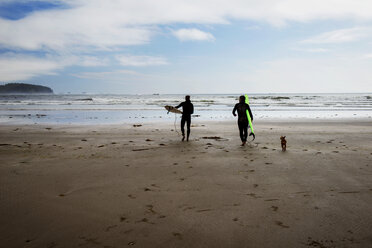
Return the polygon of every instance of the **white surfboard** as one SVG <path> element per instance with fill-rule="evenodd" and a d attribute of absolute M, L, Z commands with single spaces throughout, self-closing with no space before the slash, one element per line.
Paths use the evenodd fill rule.
<path fill-rule="evenodd" d="M 182 114 L 182 111 L 181 111 L 177 109 L 172 106 L 167 105 L 166 107 L 165 105 L 165 109 L 169 112 L 175 113 L 178 114 Z"/>

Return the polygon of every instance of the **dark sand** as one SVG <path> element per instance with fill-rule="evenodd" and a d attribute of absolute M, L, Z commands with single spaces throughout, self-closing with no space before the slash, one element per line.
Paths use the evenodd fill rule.
<path fill-rule="evenodd" d="M 161 247 L 372 247 L 372 124 L 368 122 L 345 122 L 333 122 L 287 123 L 273 122 L 259 123 L 255 125 L 257 137 L 254 143 L 241 148 L 236 124 L 231 122 L 217 123 L 207 122 L 193 126 L 191 142 L 180 142 L 181 137 L 171 131 L 173 124 L 157 125 L 144 124 L 138 128 L 128 124 L 121 126 L 0 126 L 0 247 L 16 247 Z M 287 135 L 287 152 L 281 152 L 280 135 Z"/>

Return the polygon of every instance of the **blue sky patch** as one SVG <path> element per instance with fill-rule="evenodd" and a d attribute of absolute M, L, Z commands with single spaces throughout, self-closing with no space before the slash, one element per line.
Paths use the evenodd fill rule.
<path fill-rule="evenodd" d="M 16 2 L 0 3 L 0 17 L 5 19 L 16 20 L 21 19 L 25 17 L 31 13 L 36 11 L 60 8 L 64 6 L 60 3 L 55 3 L 39 1 L 30 1 L 28 2 Z"/>

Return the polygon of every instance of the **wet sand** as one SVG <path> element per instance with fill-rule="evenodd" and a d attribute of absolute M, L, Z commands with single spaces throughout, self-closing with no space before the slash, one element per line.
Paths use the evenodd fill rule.
<path fill-rule="evenodd" d="M 320 122 L 297 122 L 292 123 L 280 122 L 257 122 L 255 126 L 257 137 L 253 143 L 241 148 L 236 122 L 208 122 L 194 124 L 190 142 L 180 142 L 181 137 L 173 130 L 173 124 L 96 126 L 0 126 L 0 245 L 4 247 L 190 247 L 372 247 L 372 122 Z M 287 135 L 287 152 L 281 152 L 280 135 Z"/>

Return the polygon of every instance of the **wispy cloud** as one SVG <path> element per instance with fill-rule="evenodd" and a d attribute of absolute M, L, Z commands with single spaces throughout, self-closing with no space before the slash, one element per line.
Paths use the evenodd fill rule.
<path fill-rule="evenodd" d="M 71 75 L 73 76 L 85 79 L 97 79 L 102 80 L 102 79 L 106 80 L 111 79 L 109 80 L 116 79 L 122 79 L 123 76 L 128 75 L 140 75 L 138 72 L 130 70 L 114 70 L 116 71 L 112 71 L 94 72 L 85 72 L 75 73 Z"/>
<path fill-rule="evenodd" d="M 85 67 L 92 67 L 103 66 L 108 64 L 107 60 L 91 56 L 61 55 L 50 55 L 43 57 L 38 57 L 27 55 L 11 53 L 7 53 L 0 56 L 0 80 L 5 82 L 21 80 L 27 80 L 37 76 L 44 75 L 55 75 L 59 71 L 69 66 L 73 66 L 73 65 Z"/>
<path fill-rule="evenodd" d="M 173 30 L 173 35 L 182 41 L 214 41 L 215 39 L 215 37 L 210 33 L 202 31 L 198 29 L 193 28 L 191 29 L 181 29 L 174 31 Z"/>
<path fill-rule="evenodd" d="M 115 57 L 119 62 L 121 65 L 126 66 L 153 66 L 164 65 L 168 64 L 167 60 L 163 57 L 145 56 L 124 55 L 119 55 Z"/>
<path fill-rule="evenodd" d="M 306 59 L 302 58 L 294 59 L 281 59 L 269 61 L 265 63 L 259 64 L 247 74 L 244 80 L 252 84 L 252 90 L 258 92 L 351 92 L 355 91 L 366 92 L 371 92 L 370 79 L 372 76 L 372 61 L 354 57 L 345 57 L 343 58 L 318 58 Z"/>
<path fill-rule="evenodd" d="M 49 59 L 43 59 L 27 56 L 23 56 L 7 54 L 8 55 L 0 57 L 0 81 L 5 81 L 5 82 L 29 79 L 38 75 L 52 75 L 56 71 L 62 67 L 59 63 Z"/>
<path fill-rule="evenodd" d="M 250 25 L 252 26 L 247 26 L 246 25 L 245 30 L 259 30 L 262 28 L 260 26 L 256 25 Z"/>
<path fill-rule="evenodd" d="M 302 43 L 323 44 L 337 43 L 341 43 L 357 41 L 364 37 L 371 36 L 371 32 L 372 30 L 371 28 L 363 27 L 353 27 L 355 28 L 341 29 L 323 33 L 307 39 L 302 41 Z"/>
<path fill-rule="evenodd" d="M 9 48 L 31 50 L 50 49 L 54 50 L 75 49 L 112 49 L 119 46 L 139 45 L 148 43 L 157 32 L 158 25 L 179 23 L 188 24 L 216 24 L 227 23 L 231 20 L 250 20 L 269 23 L 275 26 L 280 26 L 292 21 L 301 22 L 306 22 L 314 20 L 372 20 L 372 1 L 338 0 L 336 6 L 332 0 L 301 1 L 297 0 L 262 0 L 258 1 L 230 0 L 218 1 L 218 5 L 213 0 L 199 1 L 169 0 L 148 1 L 124 1 L 106 0 L 103 5 L 102 0 L 60 0 L 60 4 L 65 7 L 33 12 L 24 18 L 17 20 L 9 20 L 0 18 L 0 45 Z M 188 29 L 176 31 L 176 35 L 182 39 L 213 40 L 213 35 L 199 30 Z M 318 41 L 324 39 L 329 42 L 353 39 L 347 34 L 339 34 L 335 33 L 328 37 L 318 37 Z"/>
<path fill-rule="evenodd" d="M 292 48 L 292 50 L 297 51 L 312 53 L 324 53 L 329 52 L 329 49 L 323 48 Z"/>

